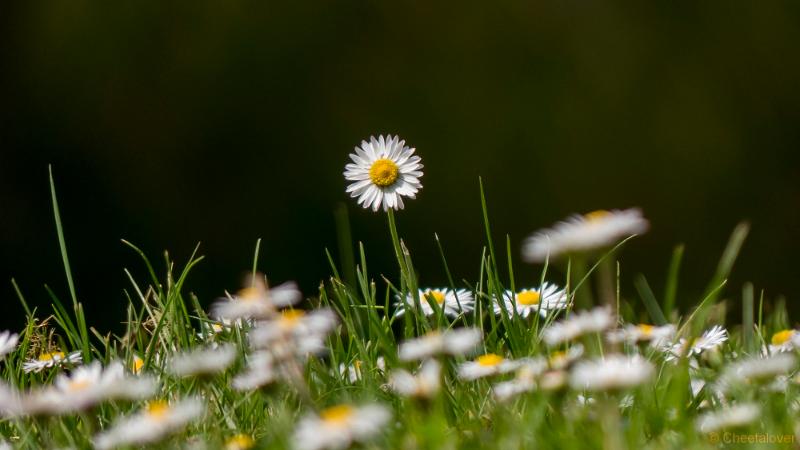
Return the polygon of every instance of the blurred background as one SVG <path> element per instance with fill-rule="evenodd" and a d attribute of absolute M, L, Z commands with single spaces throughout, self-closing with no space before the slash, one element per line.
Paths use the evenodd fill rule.
<path fill-rule="evenodd" d="M 296 279 L 309 296 L 330 273 L 323 249 L 338 255 L 334 211 L 341 205 L 348 207 L 354 240 L 364 241 L 372 275 L 397 276 L 384 215 L 362 210 L 346 196 L 342 170 L 353 147 L 371 134 L 397 133 L 421 154 L 425 168 L 422 193 L 398 215 L 400 230 L 412 252 L 423 286 L 447 283 L 433 236 L 439 234 L 455 278 L 477 281 L 483 238 L 478 177 L 484 180 L 496 244 L 511 236 L 519 285 L 532 284 L 541 268 L 519 263 L 519 243 L 529 233 L 574 212 L 640 206 L 653 224 L 649 233 L 628 244 L 622 255 L 623 294 L 637 300 L 631 277 L 644 272 L 657 294 L 662 292 L 671 250 L 678 242 L 687 244 L 679 289 L 681 305 L 694 304 L 710 278 L 732 228 L 745 219 L 753 226 L 726 293 L 738 303 L 743 282 L 750 280 L 770 298 L 795 298 L 800 224 L 800 2 L 760 2 L 368 2 L 290 1 L 96 2 L 76 1 L 3 5 L 0 161 L 0 299 L 3 303 L 2 326 L 20 329 L 23 314 L 9 281 L 15 277 L 30 303 L 49 313 L 45 283 L 67 302 L 68 298 L 49 197 L 47 165 L 52 163 L 79 300 L 86 304 L 89 322 L 101 330 L 120 330 L 128 284 L 123 267 L 146 282 L 142 261 L 120 242 L 121 237 L 142 247 L 163 275 L 163 250 L 182 267 L 198 242 L 204 259 L 186 283 L 203 304 L 239 286 L 250 265 L 256 239 L 263 238 L 260 268 L 275 282 Z"/>

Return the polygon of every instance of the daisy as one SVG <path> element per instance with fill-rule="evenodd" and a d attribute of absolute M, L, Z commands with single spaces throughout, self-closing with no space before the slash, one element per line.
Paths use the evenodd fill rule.
<path fill-rule="evenodd" d="M 255 442 L 253 438 L 248 435 L 244 434 L 238 434 L 233 436 L 225 441 L 225 450 L 247 450 L 252 448 L 255 446 Z"/>
<path fill-rule="evenodd" d="M 584 252 L 612 245 L 624 238 L 647 231 L 649 224 L 647 220 L 643 218 L 640 209 L 635 209 L 604 211 L 606 210 L 595 211 L 584 215 L 574 215 L 548 229 L 540 230 L 525 240 L 523 247 L 523 257 L 530 262 L 541 262 L 565 254 Z"/>
<path fill-rule="evenodd" d="M 420 337 L 406 341 L 399 346 L 399 359 L 402 361 L 408 361 L 426 359 L 441 354 L 446 354 L 455 356 L 468 354 L 475 350 L 482 338 L 482 334 L 480 330 L 476 328 L 460 328 L 443 331 L 445 332 L 433 331 Z"/>
<path fill-rule="evenodd" d="M 536 378 L 544 374 L 548 366 L 547 361 L 543 358 L 536 358 L 527 361 L 516 371 L 516 375 L 514 379 L 495 384 L 492 389 L 492 393 L 498 401 L 506 401 L 523 393 L 532 391 L 537 388 Z"/>
<path fill-rule="evenodd" d="M 622 328 L 610 331 L 607 335 L 607 340 L 612 343 L 617 343 L 624 342 L 629 344 L 633 344 L 643 341 L 649 341 L 652 347 L 663 347 L 665 343 L 672 341 L 675 335 L 676 329 L 674 325 L 670 324 L 661 326 L 657 326 L 646 324 L 627 324 Z"/>
<path fill-rule="evenodd" d="M 324 348 L 324 339 L 335 327 L 339 323 L 336 315 L 330 308 L 322 308 L 310 311 L 295 309 L 283 310 L 276 319 L 258 323 L 249 335 L 251 345 L 257 349 L 269 348 L 273 351 L 284 350 L 299 355 L 304 355 L 317 352 Z M 283 343 L 283 348 L 279 345 Z M 290 344 L 289 348 L 285 347 Z"/>
<path fill-rule="evenodd" d="M 234 361 L 237 355 L 237 350 L 233 345 L 227 344 L 213 348 L 202 348 L 179 354 L 173 357 L 170 363 L 169 371 L 175 375 L 181 377 L 214 375 L 227 369 Z"/>
<path fill-rule="evenodd" d="M 757 421 L 761 413 L 759 406 L 753 403 L 744 403 L 730 407 L 727 409 L 704 414 L 697 419 L 696 426 L 702 432 L 707 433 L 716 431 L 721 429 L 742 426 Z"/>
<path fill-rule="evenodd" d="M 344 175 L 347 180 L 353 182 L 346 188 L 346 192 L 350 193 L 351 197 L 358 197 L 358 203 L 365 208 L 372 208 L 375 212 L 383 205 L 384 212 L 390 209 L 403 209 L 403 196 L 414 199 L 421 186 L 419 179 L 423 174 L 420 170 L 424 167 L 420 162 L 420 157 L 413 155 L 415 149 L 407 147 L 404 140 L 389 135 L 386 139 L 383 135 L 376 139 L 370 136 L 370 142 L 362 141 L 361 147 L 355 147 L 355 153 L 349 155 L 353 162 L 346 165 Z"/>
<path fill-rule="evenodd" d="M 514 360 L 509 360 L 499 355 L 492 353 L 488 353 L 477 357 L 472 361 L 465 362 L 459 365 L 458 372 L 459 377 L 464 380 L 473 380 L 484 377 L 507 373 L 516 370 L 522 363 Z"/>
<path fill-rule="evenodd" d="M 441 364 L 435 360 L 426 360 L 415 376 L 409 372 L 401 369 L 393 371 L 389 380 L 389 387 L 400 395 L 419 398 L 431 398 L 439 392 L 441 380 Z"/>
<path fill-rule="evenodd" d="M 546 317 L 550 311 L 556 311 L 566 309 L 569 303 L 564 290 L 553 284 L 545 282 L 540 289 L 533 288 L 529 289 L 524 289 L 514 294 L 511 290 L 504 293 L 502 302 L 495 299 L 494 308 L 495 315 L 502 315 L 503 311 L 509 312 L 514 311 L 522 317 L 527 317 L 532 313 L 538 312 L 542 317 Z"/>
<path fill-rule="evenodd" d="M 245 370 L 234 377 L 231 384 L 234 389 L 238 391 L 252 391 L 271 384 L 276 381 L 278 375 L 277 369 L 274 365 L 274 357 L 270 353 L 263 351 L 252 353 L 249 358 Z"/>
<path fill-rule="evenodd" d="M 654 365 L 645 359 L 638 356 L 609 355 L 602 359 L 578 362 L 571 372 L 569 382 L 572 389 L 591 391 L 602 391 L 628 388 L 640 385 L 652 377 L 655 371 Z"/>
<path fill-rule="evenodd" d="M 5 331 L 0 334 L 0 360 L 10 353 L 14 351 L 16 348 L 19 337 L 18 334 L 13 334 L 9 331 Z"/>
<path fill-rule="evenodd" d="M 40 354 L 36 359 L 30 359 L 23 363 L 23 369 L 26 373 L 35 372 L 41 372 L 42 370 L 66 364 L 70 364 L 71 365 L 79 363 L 83 360 L 80 352 L 73 352 L 66 355 L 61 351 L 56 351 L 54 352 L 48 352 Z"/>
<path fill-rule="evenodd" d="M 204 408 L 203 403 L 197 399 L 185 399 L 170 405 L 165 401 L 158 401 L 150 402 L 145 409 L 134 415 L 121 419 L 109 429 L 95 436 L 94 441 L 95 447 L 100 450 L 109 449 L 122 446 L 138 446 L 157 442 L 170 435 L 180 430 L 203 414 Z"/>
<path fill-rule="evenodd" d="M 566 318 L 553 324 L 544 330 L 544 340 L 548 345 L 553 346 L 573 340 L 586 334 L 597 333 L 601 332 L 612 326 L 615 320 L 609 308 L 602 307 L 597 308 L 587 311 L 574 312 Z"/>
<path fill-rule="evenodd" d="M 770 344 L 768 348 L 770 353 L 783 352 L 791 351 L 800 346 L 800 334 L 798 334 L 797 330 L 791 329 L 775 332 L 771 338 Z"/>
<path fill-rule="evenodd" d="M 796 367 L 797 359 L 793 353 L 780 352 L 764 358 L 756 357 L 741 360 L 728 365 L 723 371 L 717 383 L 717 389 L 722 392 L 726 391 L 732 386 L 739 384 L 748 384 L 753 382 L 773 379 L 778 376 L 786 376 Z"/>
<path fill-rule="evenodd" d="M 556 370 L 563 370 L 568 368 L 582 356 L 584 352 L 584 347 L 580 344 L 576 344 L 571 346 L 568 350 L 562 351 L 556 351 L 550 354 L 547 359 L 548 368 Z"/>
<path fill-rule="evenodd" d="M 125 375 L 123 363 L 116 361 L 104 368 L 100 361 L 94 361 L 88 365 L 77 367 L 69 375 L 59 374 L 56 379 L 53 386 L 32 392 L 25 402 L 27 411 L 33 414 L 47 413 L 56 414 L 85 410 L 107 400 L 142 400 L 150 397 L 155 394 L 158 388 L 158 383 L 156 379 L 151 377 L 129 377 Z"/>
<path fill-rule="evenodd" d="M 712 350 L 716 348 L 728 340 L 728 333 L 726 329 L 718 324 L 707 330 L 699 337 L 694 340 L 688 349 L 686 355 L 688 357 L 701 354 L 705 351 Z M 680 357 L 682 353 L 688 344 L 686 339 L 682 338 L 676 343 L 671 345 L 667 345 L 667 355 L 665 359 L 668 361 L 673 361 Z"/>
<path fill-rule="evenodd" d="M 294 282 L 287 282 L 269 289 L 260 281 L 251 286 L 241 290 L 232 298 L 222 298 L 213 304 L 211 311 L 213 316 L 219 319 L 228 320 L 255 318 L 267 318 L 274 314 L 277 308 L 295 305 L 302 300 L 302 294 Z"/>
<path fill-rule="evenodd" d="M 433 315 L 435 311 L 429 302 L 435 302 L 445 315 L 451 317 L 456 317 L 463 313 L 467 313 L 473 310 L 475 302 L 472 293 L 465 289 L 459 289 L 455 291 L 451 289 L 444 288 L 442 289 L 433 289 L 419 290 L 418 294 L 421 310 L 425 316 Z M 398 302 L 395 304 L 396 308 L 395 316 L 401 316 L 406 313 L 406 308 L 415 308 L 415 302 L 413 296 L 409 293 L 403 302 L 398 296 Z"/>
<path fill-rule="evenodd" d="M 390 411 L 386 408 L 377 404 L 354 406 L 343 404 L 325 409 L 318 414 L 313 413 L 301 419 L 296 427 L 294 435 L 294 446 L 299 450 L 344 449 L 350 446 L 355 442 L 364 442 L 380 434 L 382 430 L 387 424 L 391 417 Z"/>

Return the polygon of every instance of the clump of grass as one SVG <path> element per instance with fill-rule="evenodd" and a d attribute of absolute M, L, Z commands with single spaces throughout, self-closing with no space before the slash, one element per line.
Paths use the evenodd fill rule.
<path fill-rule="evenodd" d="M 106 448 L 147 445 L 163 448 L 472 448 L 632 448 L 713 448 L 720 444 L 742 442 L 795 443 L 798 402 L 796 331 L 783 329 L 787 320 L 782 304 L 764 317 L 764 297 L 748 284 L 742 290 L 743 325 L 726 324 L 724 310 L 739 300 L 726 291 L 726 281 L 748 229 L 740 224 L 734 231 L 706 290 L 692 308 L 682 311 L 675 306 L 683 247 L 677 247 L 668 265 L 667 291 L 659 298 L 642 274 L 635 278 L 636 297 L 624 296 L 620 281 L 622 247 L 636 242 L 624 236 L 597 252 L 582 251 L 543 260 L 537 286 L 520 287 L 514 278 L 511 239 L 505 238 L 505 255 L 496 248 L 482 182 L 479 196 L 487 239 L 478 279 L 462 281 L 449 270 L 445 249 L 435 236 L 448 285 L 435 291 L 420 289 L 411 252 L 404 243 L 393 208 L 385 212 L 398 272 L 373 275 L 362 243 L 353 251 L 345 211 L 339 211 L 341 264 L 328 254 L 332 275 L 314 294 L 299 297 L 292 286 L 274 287 L 258 271 L 259 243 L 249 267 L 252 275 L 242 291 L 222 297 L 218 302 L 261 302 L 238 317 L 210 316 L 208 307 L 185 295 L 188 276 L 202 258 L 195 253 L 181 266 L 166 257 L 161 278 L 147 256 L 132 243 L 122 242 L 139 254 L 150 278 L 130 281 L 125 332 L 121 335 L 104 334 L 88 326 L 73 284 L 55 192 L 51 196 L 69 290 L 69 309 L 51 289 L 52 312 L 32 311 L 15 283 L 26 317 L 17 341 L 3 349 L 0 435 L 15 448 Z M 107 370 L 120 362 L 125 368 L 101 390 L 100 378 L 89 378 L 93 385 L 81 384 L 77 374 L 92 363 Z M 145 378 L 156 381 L 156 389 L 120 397 L 120 385 Z M 86 392 L 90 388 L 99 401 L 71 411 L 64 401 Z M 39 360 L 42 371 L 24 371 L 25 363 L 56 351 L 63 357 Z M 445 293 L 456 293 L 457 308 L 448 310 L 443 299 Z"/>

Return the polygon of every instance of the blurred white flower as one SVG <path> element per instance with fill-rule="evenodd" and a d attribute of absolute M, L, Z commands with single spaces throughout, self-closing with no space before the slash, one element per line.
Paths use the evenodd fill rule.
<path fill-rule="evenodd" d="M 569 382 L 571 387 L 576 390 L 599 391 L 622 389 L 638 386 L 651 378 L 655 371 L 654 365 L 640 356 L 609 355 L 604 358 L 588 361 L 579 361 L 571 371 Z"/>
<path fill-rule="evenodd" d="M 180 353 L 172 357 L 168 368 L 170 372 L 179 377 L 200 376 L 214 375 L 225 370 L 235 361 L 237 354 L 236 347 L 230 344 L 217 346 L 216 348 L 202 348 L 194 349 L 188 352 Z"/>
<path fill-rule="evenodd" d="M 316 353 L 324 347 L 324 338 L 335 328 L 338 323 L 337 315 L 329 308 L 322 308 L 309 311 L 297 309 L 282 310 L 276 319 L 259 322 L 249 333 L 250 345 L 257 349 L 269 349 L 274 352 L 282 351 L 297 355 L 305 355 L 311 353 Z M 279 348 L 281 343 L 289 347 Z"/>
<path fill-rule="evenodd" d="M 723 370 L 715 386 L 718 391 L 725 392 L 735 385 L 749 385 L 753 382 L 771 380 L 780 375 L 786 376 L 795 369 L 797 362 L 797 357 L 792 353 L 780 352 L 770 356 L 764 357 L 753 357 L 737 361 L 726 366 Z"/>
<path fill-rule="evenodd" d="M 568 368 L 582 356 L 584 352 L 584 347 L 580 344 L 574 344 L 566 350 L 553 352 L 548 356 L 547 361 L 549 368 L 556 370 L 563 370 Z"/>
<path fill-rule="evenodd" d="M 245 370 L 234 377 L 232 381 L 232 387 L 238 391 L 248 391 L 255 390 L 273 383 L 277 378 L 279 369 L 274 366 L 274 357 L 269 352 L 263 351 L 259 351 L 249 355 Z"/>
<path fill-rule="evenodd" d="M 189 398 L 170 404 L 165 401 L 158 401 L 150 402 L 145 409 L 133 415 L 119 420 L 110 428 L 96 435 L 93 441 L 96 448 L 102 450 L 125 446 L 138 446 L 157 442 L 182 429 L 191 422 L 199 418 L 204 413 L 204 405 L 199 399 Z"/>
<path fill-rule="evenodd" d="M 454 290 L 446 288 L 434 289 L 419 290 L 418 295 L 422 313 L 427 316 L 433 315 L 435 311 L 429 302 L 435 302 L 447 317 L 456 317 L 464 313 L 471 312 L 474 308 L 475 303 L 474 298 L 471 292 L 465 289 Z M 407 307 L 412 309 L 416 307 L 414 297 L 409 293 L 406 297 L 404 302 L 400 297 L 395 305 L 396 307 L 395 315 L 399 317 L 405 314 Z"/>
<path fill-rule="evenodd" d="M 701 432 L 708 433 L 717 431 L 725 428 L 729 428 L 741 426 L 757 421 L 761 413 L 759 406 L 754 403 L 743 403 L 724 409 L 705 414 L 701 416 L 697 419 L 696 426 Z"/>
<path fill-rule="evenodd" d="M 294 447 L 299 450 L 344 449 L 349 447 L 355 442 L 364 442 L 379 435 L 390 419 L 392 414 L 386 407 L 376 404 L 357 406 L 342 404 L 325 409 L 318 414 L 314 413 L 307 415 L 299 421 L 294 434 Z"/>
<path fill-rule="evenodd" d="M 382 205 L 385 212 L 389 209 L 403 209 L 403 196 L 413 199 L 418 191 L 422 186 L 419 179 L 424 174 L 420 171 L 423 167 L 420 157 L 412 154 L 416 150 L 405 145 L 405 141 L 396 136 L 381 136 L 377 139 L 370 136 L 370 142 L 362 141 L 361 147 L 355 147 L 355 153 L 349 155 L 353 162 L 346 165 L 344 175 L 346 180 L 353 182 L 345 189 L 353 197 L 358 197 L 357 203 L 376 212 Z"/>
<path fill-rule="evenodd" d="M 9 331 L 3 331 L 0 335 L 0 361 L 7 355 L 15 350 L 18 342 L 19 337 L 18 334 L 13 333 L 13 334 Z"/>
<path fill-rule="evenodd" d="M 56 351 L 54 352 L 48 352 L 40 354 L 36 359 L 30 359 L 23 363 L 23 369 L 26 373 L 35 372 L 39 372 L 45 369 L 63 365 L 71 365 L 79 363 L 82 361 L 82 355 L 78 351 L 67 354 L 61 351 Z"/>
<path fill-rule="evenodd" d="M 536 288 L 524 289 L 515 294 L 511 291 L 507 290 L 504 294 L 502 302 L 495 298 L 494 307 L 495 314 L 499 316 L 503 313 L 503 309 L 511 316 L 515 310 L 518 316 L 527 317 L 532 313 L 538 312 L 542 317 L 546 317 L 551 311 L 558 311 L 566 309 L 569 304 L 568 299 L 563 289 L 553 284 L 545 282 L 540 289 Z"/>
<path fill-rule="evenodd" d="M 484 377 L 507 373 L 516 370 L 523 363 L 520 361 L 507 359 L 499 355 L 492 353 L 488 353 L 477 357 L 472 361 L 470 361 L 460 364 L 458 368 L 458 376 L 464 380 L 473 380 Z"/>
<path fill-rule="evenodd" d="M 441 354 L 447 354 L 456 356 L 461 355 L 465 355 L 473 352 L 480 342 L 482 338 L 482 334 L 480 330 L 476 328 L 458 328 L 441 332 L 439 331 L 432 331 L 420 337 L 406 341 L 399 346 L 399 360 L 406 361 L 426 359 Z"/>
<path fill-rule="evenodd" d="M 566 254 L 584 252 L 612 245 L 627 237 L 646 232 L 649 227 L 648 221 L 643 218 L 640 210 L 635 208 L 626 210 L 596 211 L 583 215 L 574 215 L 550 228 L 538 231 L 524 241 L 522 252 L 525 259 L 530 262 L 540 262 Z"/>
<path fill-rule="evenodd" d="M 252 318 L 261 319 L 269 317 L 275 313 L 277 308 L 295 305 L 302 300 L 302 294 L 294 282 L 289 282 L 267 289 L 263 283 L 257 282 L 251 286 L 241 290 L 232 298 L 220 298 L 212 305 L 211 314 L 218 319 L 231 320 Z"/>
<path fill-rule="evenodd" d="M 561 321 L 555 322 L 545 329 L 543 339 L 549 346 L 553 346 L 576 339 L 582 335 L 601 332 L 612 326 L 615 320 L 609 308 L 602 307 L 598 307 L 591 310 L 574 312 Z"/>
<path fill-rule="evenodd" d="M 548 364 L 545 358 L 540 357 L 538 358 L 531 358 L 523 361 L 523 362 L 516 372 L 515 378 L 511 380 L 498 383 L 493 386 L 492 391 L 493 395 L 498 401 L 503 402 L 524 393 L 532 391 L 537 388 L 537 384 L 536 379 L 546 373 Z M 548 385 L 548 388 L 552 387 Z"/>
<path fill-rule="evenodd" d="M 607 333 L 607 338 L 609 342 L 614 343 L 624 342 L 630 344 L 634 344 L 641 341 L 649 341 L 651 346 L 660 348 L 674 339 L 676 330 L 675 326 L 671 324 L 661 326 L 657 326 L 646 324 L 627 324 L 623 327 L 618 329 L 612 330 Z"/>
<path fill-rule="evenodd" d="M 793 329 L 787 329 L 774 333 L 771 338 L 769 348 L 769 353 L 786 352 L 791 351 L 799 347 L 800 347 L 800 333 Z"/>
<path fill-rule="evenodd" d="M 427 360 L 422 365 L 418 372 L 414 375 L 405 370 L 399 369 L 392 372 L 388 384 L 391 389 L 401 395 L 410 397 L 425 398 L 430 398 L 436 395 L 440 391 L 441 377 L 441 364 L 435 360 Z"/>

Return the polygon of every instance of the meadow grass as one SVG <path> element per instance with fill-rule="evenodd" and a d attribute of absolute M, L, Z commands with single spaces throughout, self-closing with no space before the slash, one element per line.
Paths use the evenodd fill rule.
<path fill-rule="evenodd" d="M 13 409 L 13 399 L 24 399 L 51 385 L 59 374 L 73 372 L 77 364 L 60 365 L 37 372 L 23 371 L 24 362 L 46 351 L 80 352 L 83 363 L 123 361 L 129 372 L 156 377 L 160 388 L 150 397 L 172 401 L 191 397 L 202 398 L 203 414 L 152 445 L 157 448 L 304 448 L 296 436 L 299 421 L 334 405 L 381 404 L 393 417 L 354 447 L 418 449 L 485 448 L 634 449 L 715 448 L 739 443 L 767 448 L 796 446 L 798 405 L 795 358 L 783 373 L 754 374 L 734 364 L 741 361 L 769 366 L 772 335 L 788 327 L 788 315 L 780 302 L 765 316 L 764 296 L 747 283 L 739 294 L 725 283 L 748 231 L 747 225 L 736 226 L 704 292 L 689 309 L 678 309 L 683 246 L 677 246 L 667 265 L 666 291 L 657 295 L 642 274 L 633 279 L 638 298 L 621 295 L 619 258 L 623 247 L 636 242 L 628 237 L 599 253 L 541 265 L 540 286 L 548 281 L 563 287 L 569 307 L 546 315 L 532 314 L 524 318 L 503 306 L 496 315 L 494 301 L 522 288 L 515 281 L 511 240 L 507 235 L 496 248 L 482 182 L 480 196 L 486 238 L 478 280 L 460 280 L 450 272 L 446 252 L 437 235 L 435 240 L 450 290 L 467 289 L 475 301 L 474 310 L 453 317 L 429 295 L 420 295 L 417 273 L 393 210 L 387 212 L 388 235 L 397 261 L 397 273 L 377 274 L 370 272 L 363 244 L 352 242 L 345 208 L 337 211 L 339 255 L 327 253 L 332 275 L 297 306 L 308 311 L 330 308 L 337 317 L 337 326 L 325 336 L 323 350 L 286 362 L 276 380 L 258 389 L 240 391 L 231 387 L 234 376 L 244 370 L 254 352 L 248 336 L 257 322 L 239 319 L 214 330 L 219 323 L 197 299 L 187 295 L 186 278 L 202 259 L 196 252 L 181 264 L 166 257 L 157 265 L 130 242 L 122 242 L 139 255 L 149 277 L 138 281 L 126 270 L 130 284 L 124 333 L 118 336 L 89 327 L 73 283 L 57 199 L 51 173 L 53 211 L 69 290 L 66 303 L 48 287 L 52 310 L 32 309 L 15 282 L 14 286 L 26 313 L 17 347 L 1 362 L 7 392 L 0 395 L 0 433 L 13 448 L 92 448 L 100 432 L 145 407 L 147 401 L 102 401 L 88 408 L 54 414 Z M 441 364 L 440 389 L 429 395 L 405 396 L 388 387 L 392 374 L 401 369 L 415 371 L 419 362 L 402 360 L 397 356 L 400 343 L 431 332 L 464 328 L 479 328 L 482 338 L 474 353 L 433 356 Z M 587 333 L 559 345 L 548 345 L 544 335 L 555 323 L 575 315 L 573 309 L 588 309 L 602 302 L 614 316 L 611 331 L 642 321 L 657 326 L 675 325 L 667 346 L 607 339 L 609 330 Z M 584 389 L 572 382 L 581 363 L 615 355 L 637 355 L 656 369 L 641 382 L 601 389 Z M 477 354 L 499 354 L 509 361 L 548 361 L 544 371 L 531 376 L 530 390 L 501 402 L 494 393 L 498 382 L 525 379 L 519 371 L 466 381 L 459 376 L 462 365 Z M 175 356 L 194 348 L 220 348 L 228 343 L 237 349 L 236 361 L 213 375 L 178 377 L 169 367 Z M 691 344 L 714 324 L 726 325 L 727 309 L 741 306 L 743 325 L 728 325 L 728 340 L 693 355 Z M 580 346 L 584 351 L 577 360 L 556 368 L 553 362 L 557 351 Z M 267 281 L 258 272 L 259 240 L 249 266 L 254 282 Z M 758 416 L 738 419 L 736 406 L 756 405 Z M 319 424 L 321 437 L 329 434 L 332 448 L 341 428 Z M 396 298 L 407 300 L 404 316 L 394 315 Z M 707 425 L 714 412 L 722 425 Z M 231 441 L 237 435 L 249 436 L 253 441 Z M 546 375 L 563 383 L 546 384 Z M 426 302 L 434 313 L 422 314 Z"/>

